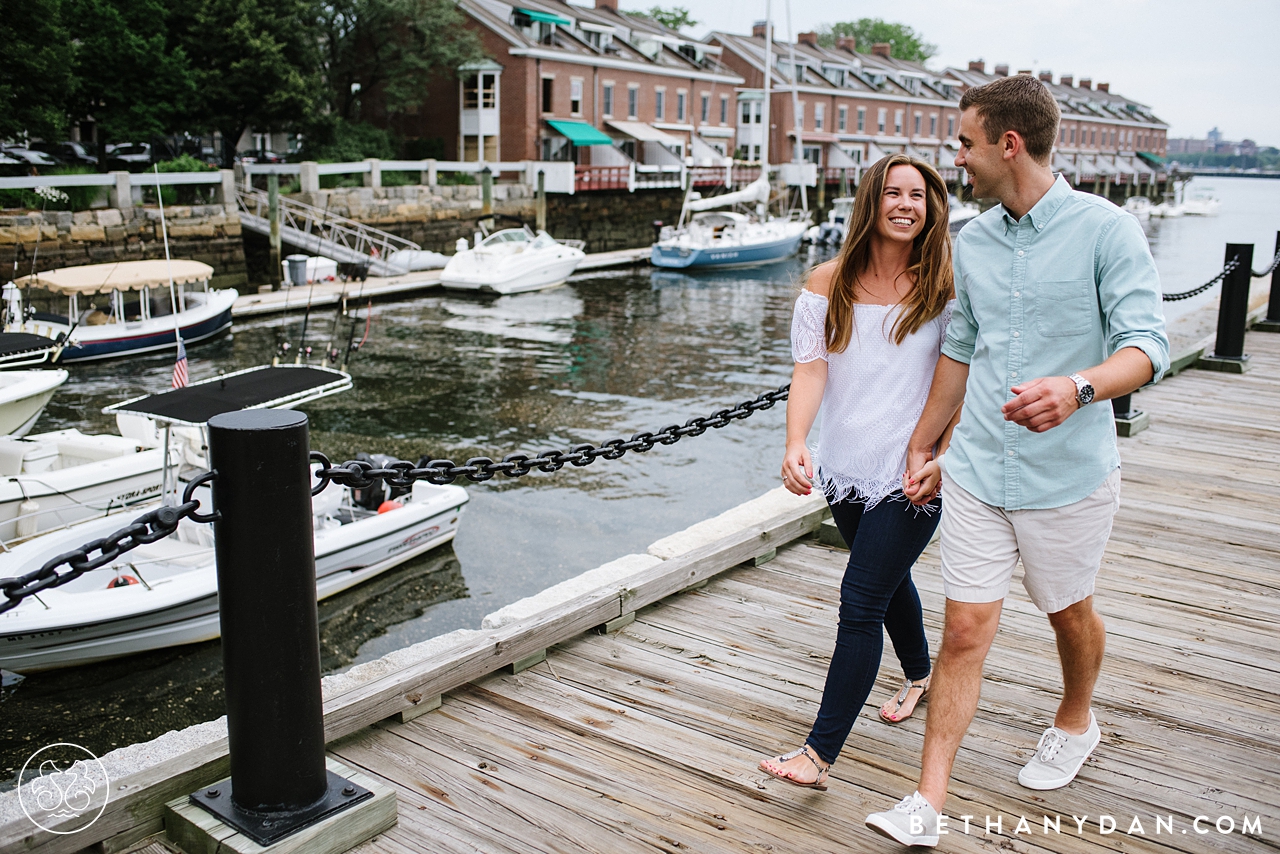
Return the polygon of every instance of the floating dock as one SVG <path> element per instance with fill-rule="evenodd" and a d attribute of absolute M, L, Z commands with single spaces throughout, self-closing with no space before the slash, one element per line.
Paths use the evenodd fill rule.
<path fill-rule="evenodd" d="M 312 308 L 333 305 L 345 300 L 349 302 L 412 296 L 440 286 L 441 270 L 431 270 L 390 277 L 370 277 L 364 282 L 323 282 L 303 287 L 293 287 L 261 293 L 241 295 L 232 305 L 232 318 L 242 318 L 304 310 L 309 301 Z M 588 254 L 575 271 L 575 275 L 596 270 L 642 265 L 647 265 L 650 252 L 649 247 Z"/>

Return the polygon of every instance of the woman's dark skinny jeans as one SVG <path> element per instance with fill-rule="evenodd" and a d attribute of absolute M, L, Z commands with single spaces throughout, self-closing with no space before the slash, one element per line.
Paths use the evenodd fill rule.
<path fill-rule="evenodd" d="M 929 651 L 922 621 L 921 602 L 909 572 L 940 522 L 940 499 L 935 499 L 928 515 L 898 494 L 885 499 L 868 511 L 860 498 L 849 498 L 831 505 L 834 521 L 851 552 L 841 587 L 838 631 L 820 708 L 807 742 L 824 762 L 834 762 L 875 682 L 883 650 L 882 625 L 887 631 L 907 679 L 922 680 L 931 673 Z"/>

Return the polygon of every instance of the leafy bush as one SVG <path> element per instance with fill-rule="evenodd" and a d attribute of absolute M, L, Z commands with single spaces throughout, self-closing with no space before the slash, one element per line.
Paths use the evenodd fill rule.
<path fill-rule="evenodd" d="M 104 187 L 82 186 L 56 187 L 57 192 L 43 195 L 36 190 L 22 189 L 12 189 L 0 190 L 0 207 L 33 210 L 68 210 L 73 211 L 88 210 L 108 189 Z M 88 166 L 63 166 L 52 169 L 48 174 L 55 175 L 95 174 L 95 170 Z"/>
<path fill-rule="evenodd" d="M 298 153 L 297 160 L 313 160 L 319 162 L 354 162 L 369 158 L 394 159 L 397 147 L 391 133 L 367 123 L 353 123 L 327 113 L 316 118 L 305 134 L 302 150 Z"/>
<path fill-rule="evenodd" d="M 186 204 L 210 204 L 216 196 L 217 189 L 216 185 L 169 185 L 161 187 L 164 205 Z M 163 173 L 193 173 L 217 171 L 216 168 L 189 154 L 184 153 L 173 159 L 157 163 L 155 169 Z M 143 199 L 145 204 L 156 204 L 156 189 L 154 184 L 148 186 L 146 172 L 132 180 L 143 187 Z"/>

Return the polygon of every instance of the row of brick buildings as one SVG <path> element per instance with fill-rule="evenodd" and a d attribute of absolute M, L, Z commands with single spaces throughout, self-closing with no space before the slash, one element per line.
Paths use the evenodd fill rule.
<path fill-rule="evenodd" d="M 397 128 L 404 136 L 442 138 L 446 158 L 470 161 L 571 160 L 587 170 L 629 166 L 660 170 L 679 166 L 722 167 L 732 161 L 757 161 L 767 136 L 771 163 L 801 158 L 817 165 L 830 178 L 841 170 L 853 173 L 887 153 L 908 152 L 938 165 L 950 181 L 960 177 L 954 167 L 959 98 L 965 89 L 1010 74 L 1008 66 L 971 62 L 967 68 L 937 71 L 890 57 L 888 44 L 860 54 L 851 38 L 823 48 L 814 33 L 800 34 L 795 44 L 775 42 L 772 56 L 766 61 L 764 24 L 757 24 L 750 35 L 714 32 L 696 41 L 644 17 L 620 13 L 616 0 L 595 0 L 594 9 L 553 0 L 457 0 L 491 59 L 462 70 L 457 81 L 438 86 L 415 114 L 399 119 Z M 1042 72 L 1038 75 L 1062 107 L 1062 124 L 1053 164 L 1076 183 L 1100 182 L 1154 186 L 1166 151 L 1167 126 L 1145 105 L 1111 92 L 1108 84 Z M 772 74 L 768 130 L 762 123 L 765 68 Z"/>

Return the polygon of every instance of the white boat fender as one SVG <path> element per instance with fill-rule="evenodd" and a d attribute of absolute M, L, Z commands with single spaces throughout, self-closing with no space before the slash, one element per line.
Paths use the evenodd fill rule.
<path fill-rule="evenodd" d="M 464 252 L 469 250 L 469 244 L 465 238 L 459 238 L 455 244 L 455 252 L 459 253 Z"/>
<path fill-rule="evenodd" d="M 18 510 L 19 517 L 16 522 L 16 534 L 18 538 L 27 538 L 35 535 L 38 530 L 38 513 L 40 506 L 38 501 L 28 499 L 20 503 Z"/>

